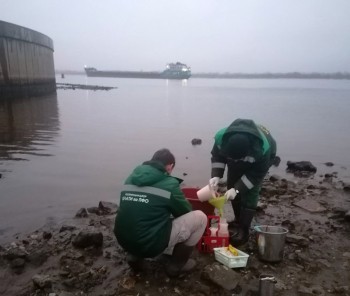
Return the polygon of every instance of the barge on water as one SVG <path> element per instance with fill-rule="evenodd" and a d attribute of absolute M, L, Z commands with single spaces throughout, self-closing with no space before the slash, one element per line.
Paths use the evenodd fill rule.
<path fill-rule="evenodd" d="M 129 78 L 133 78 L 156 79 L 187 79 L 191 77 L 191 69 L 185 64 L 178 62 L 172 63 L 167 64 L 166 69 L 161 72 L 151 71 L 147 72 L 141 71 L 107 71 L 97 70 L 96 68 L 88 67 L 84 67 L 85 72 L 88 77 L 108 77 Z"/>

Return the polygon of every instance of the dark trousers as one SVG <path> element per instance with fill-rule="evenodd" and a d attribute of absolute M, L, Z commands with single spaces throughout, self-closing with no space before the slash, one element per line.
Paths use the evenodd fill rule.
<path fill-rule="evenodd" d="M 261 184 L 255 186 L 251 189 L 243 193 L 239 193 L 233 201 L 231 201 L 233 209 L 237 211 L 239 211 L 241 207 L 242 208 L 252 209 L 255 210 L 257 206 L 259 198 L 259 193 L 261 188 Z M 237 172 L 233 167 L 229 167 L 228 169 L 227 180 L 227 189 L 235 188 L 234 187 L 235 183 L 240 179 L 243 174 L 238 175 Z"/>

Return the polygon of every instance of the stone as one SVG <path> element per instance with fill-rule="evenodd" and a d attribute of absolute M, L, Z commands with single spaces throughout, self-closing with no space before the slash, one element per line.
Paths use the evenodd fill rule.
<path fill-rule="evenodd" d="M 115 203 L 103 201 L 100 201 L 98 207 L 102 212 L 105 215 L 112 214 L 116 213 L 118 209 L 118 205 Z"/>
<path fill-rule="evenodd" d="M 345 221 L 349 221 L 350 223 L 350 210 L 346 212 L 344 218 Z"/>
<path fill-rule="evenodd" d="M 15 269 L 16 268 L 23 268 L 25 265 L 25 260 L 21 258 L 17 258 L 13 260 L 12 259 L 10 266 Z"/>
<path fill-rule="evenodd" d="M 202 140 L 197 138 L 195 138 L 191 140 L 192 145 L 198 145 L 202 144 Z"/>
<path fill-rule="evenodd" d="M 264 196 L 264 197 L 268 197 L 273 196 L 278 194 L 278 190 L 275 186 L 271 185 L 264 185 L 261 189 L 260 194 Z"/>
<path fill-rule="evenodd" d="M 48 259 L 48 255 L 45 251 L 41 250 L 37 250 L 29 254 L 27 258 L 30 263 L 37 267 L 42 265 Z"/>
<path fill-rule="evenodd" d="M 350 192 L 350 183 L 344 183 L 343 188 L 344 191 L 346 192 Z"/>
<path fill-rule="evenodd" d="M 101 219 L 100 222 L 100 224 L 108 227 L 113 225 L 114 223 L 114 221 L 110 219 Z"/>
<path fill-rule="evenodd" d="M 293 198 L 293 196 L 289 194 L 282 194 L 284 195 L 280 195 L 279 198 L 279 199 L 292 200 Z"/>
<path fill-rule="evenodd" d="M 311 172 L 315 173 L 317 170 L 317 168 L 309 161 L 301 161 L 297 162 L 287 161 L 287 171 L 291 172 L 302 171 Z"/>
<path fill-rule="evenodd" d="M 258 211 L 262 211 L 267 208 L 268 204 L 263 202 L 259 201 L 257 205 L 257 206 L 256 210 Z"/>
<path fill-rule="evenodd" d="M 69 231 L 65 231 L 60 233 L 59 234 L 57 238 L 56 237 L 57 243 L 58 241 L 60 245 L 66 245 L 71 242 L 72 233 Z"/>
<path fill-rule="evenodd" d="M 319 202 L 311 200 L 312 199 L 304 199 L 297 202 L 294 202 L 293 205 L 297 206 L 303 209 L 313 213 L 318 213 L 326 211 L 326 207 L 325 209 Z"/>
<path fill-rule="evenodd" d="M 258 295 L 259 289 L 259 279 L 255 278 L 255 279 L 250 280 L 248 284 L 241 284 L 242 286 L 242 295 Z"/>
<path fill-rule="evenodd" d="M 297 295 L 317 295 L 321 296 L 326 295 L 326 294 L 324 290 L 321 286 L 315 286 L 307 287 L 302 285 L 300 286 L 299 287 L 298 292 L 299 294 Z"/>
<path fill-rule="evenodd" d="M 47 288 L 51 288 L 52 284 L 52 280 L 49 275 L 41 275 L 37 274 L 32 277 L 32 282 L 33 280 L 34 285 L 41 289 Z"/>
<path fill-rule="evenodd" d="M 295 177 L 304 178 L 309 178 L 315 173 L 308 171 L 294 171 L 294 175 Z"/>
<path fill-rule="evenodd" d="M 331 265 L 328 261 L 328 260 L 320 258 L 316 260 L 316 262 L 321 264 L 326 267 L 329 268 L 331 267 Z"/>
<path fill-rule="evenodd" d="M 69 273 L 71 275 L 75 275 L 80 274 L 84 272 L 86 272 L 86 266 L 82 262 L 65 257 L 67 256 L 63 256 L 60 258 L 60 262 L 62 270 Z"/>
<path fill-rule="evenodd" d="M 72 243 L 77 248 L 84 248 L 92 246 L 97 248 L 102 246 L 103 244 L 103 235 L 101 232 L 92 230 L 90 232 L 89 230 L 85 231 L 83 230 L 75 237 Z"/>
<path fill-rule="evenodd" d="M 303 247 L 308 246 L 309 242 L 309 240 L 307 238 L 293 234 L 289 234 L 289 232 L 286 236 L 286 242 L 288 243 L 292 243 Z"/>
<path fill-rule="evenodd" d="M 58 296 L 73 296 L 76 295 L 70 292 L 63 291 L 59 293 Z"/>
<path fill-rule="evenodd" d="M 335 292 L 342 295 L 350 295 L 348 294 L 350 291 L 350 287 L 348 286 L 338 286 L 334 288 Z"/>
<path fill-rule="evenodd" d="M 85 208 L 81 208 L 80 211 L 79 209 L 75 216 L 79 218 L 84 218 L 88 216 L 88 213 L 86 209 Z"/>
<path fill-rule="evenodd" d="M 59 231 L 59 233 L 61 233 L 65 231 L 72 231 L 76 229 L 76 228 L 75 226 L 67 225 L 62 225 L 62 226 Z"/>
<path fill-rule="evenodd" d="M 220 264 L 215 263 L 211 265 L 207 265 L 202 272 L 201 277 L 212 282 L 213 283 L 226 290 L 231 290 L 235 289 L 238 284 L 241 277 L 240 274 L 225 266 Z"/>
<path fill-rule="evenodd" d="M 350 252 L 344 252 L 343 255 L 343 257 L 350 259 Z"/>
<path fill-rule="evenodd" d="M 43 234 L 43 238 L 46 240 L 50 240 L 48 239 L 52 238 L 52 234 L 53 233 L 44 231 Z"/>
<path fill-rule="evenodd" d="M 6 251 L 3 257 L 8 260 L 13 260 L 17 258 L 24 258 L 28 255 L 26 251 L 20 248 L 16 247 L 17 248 L 12 248 Z"/>
<path fill-rule="evenodd" d="M 275 174 L 271 175 L 269 179 L 271 182 L 275 182 L 280 180 L 281 179 L 280 176 L 279 176 Z"/>
<path fill-rule="evenodd" d="M 87 207 L 87 212 L 92 214 L 101 215 L 102 215 L 102 211 L 98 208 L 100 207 L 89 207 L 88 209 Z"/>
<path fill-rule="evenodd" d="M 275 157 L 272 163 L 273 166 L 278 167 L 281 161 L 281 158 L 279 156 L 275 156 Z"/>

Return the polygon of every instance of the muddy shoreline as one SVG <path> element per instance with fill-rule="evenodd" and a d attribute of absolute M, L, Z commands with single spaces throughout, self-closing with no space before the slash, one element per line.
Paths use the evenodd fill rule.
<path fill-rule="evenodd" d="M 338 177 L 336 172 L 324 175 L 300 170 L 289 178 L 282 178 L 277 175 L 269 175 L 264 182 L 256 218 L 253 224 L 260 225 L 279 225 L 288 229 L 283 261 L 276 263 L 263 262 L 259 259 L 254 231 L 251 235 L 250 241 L 242 250 L 250 255 L 246 268 L 228 269 L 216 261 L 213 254 L 203 254 L 195 250 L 193 257 L 199 262 L 195 272 L 182 276 L 178 279 L 169 279 L 163 271 L 162 260 L 147 260 L 146 268 L 142 273 L 134 274 L 125 262 L 125 253 L 118 245 L 112 232 L 116 208 L 112 203 L 101 202 L 95 207 L 77 210 L 78 217 L 73 217 L 62 225 L 38 230 L 0 247 L 0 295 L 44 295 L 57 296 L 80 295 L 258 295 L 260 274 L 267 274 L 276 277 L 275 295 L 350 295 L 350 187 Z M 231 210 L 229 206 L 225 208 L 225 216 L 230 220 Z"/>

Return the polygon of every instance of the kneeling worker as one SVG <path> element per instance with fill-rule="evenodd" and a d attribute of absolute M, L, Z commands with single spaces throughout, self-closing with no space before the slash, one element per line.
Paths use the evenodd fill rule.
<path fill-rule="evenodd" d="M 195 260 L 189 259 L 194 247 L 202 236 L 207 222 L 207 216 L 201 211 L 192 211 L 191 205 L 185 197 L 180 188 L 180 180 L 170 175 L 175 165 L 175 157 L 167 148 L 156 151 L 151 160 L 136 167 L 126 181 L 120 195 L 120 203 L 115 222 L 114 232 L 118 242 L 128 254 L 127 259 L 130 266 L 135 270 L 139 269 L 144 258 L 153 258 L 163 253 L 172 254 L 165 270 L 169 277 L 177 277 L 181 272 L 193 270 L 196 264 Z"/>

